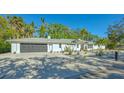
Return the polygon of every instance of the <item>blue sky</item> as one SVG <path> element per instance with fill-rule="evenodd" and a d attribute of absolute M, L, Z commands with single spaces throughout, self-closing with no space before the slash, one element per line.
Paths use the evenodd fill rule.
<path fill-rule="evenodd" d="M 41 25 L 40 17 L 45 17 L 46 22 L 49 23 L 60 23 L 70 27 L 70 28 L 74 29 L 81 28 L 85 28 L 90 32 L 94 34 L 98 35 L 102 37 L 106 36 L 106 33 L 108 25 L 112 24 L 113 23 L 118 21 L 124 17 L 124 14 L 17 14 L 19 15 L 15 14 L 17 16 L 21 16 L 24 20 L 26 23 L 30 23 L 30 22 L 34 21 L 36 25 L 37 26 Z"/>

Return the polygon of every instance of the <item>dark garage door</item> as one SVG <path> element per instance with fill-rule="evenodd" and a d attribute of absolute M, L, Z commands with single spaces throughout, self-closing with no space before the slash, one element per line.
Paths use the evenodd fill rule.
<path fill-rule="evenodd" d="M 47 52 L 47 44 L 33 44 L 25 43 L 21 43 L 20 46 L 20 52 Z"/>

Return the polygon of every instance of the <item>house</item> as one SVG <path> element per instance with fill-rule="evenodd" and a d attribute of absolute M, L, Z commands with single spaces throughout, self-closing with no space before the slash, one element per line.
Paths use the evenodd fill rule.
<path fill-rule="evenodd" d="M 68 39 L 58 39 L 42 38 L 25 38 L 21 39 L 12 39 L 7 41 L 11 43 L 11 53 L 19 53 L 34 52 L 60 52 L 64 51 L 65 47 L 69 47 L 73 49 L 75 51 L 80 51 L 81 49 L 81 45 L 83 42 L 82 40 Z"/>
<path fill-rule="evenodd" d="M 84 41 L 84 43 L 82 45 L 82 50 L 94 50 L 101 49 L 105 49 L 105 45 L 96 45 L 94 42 L 90 41 Z"/>

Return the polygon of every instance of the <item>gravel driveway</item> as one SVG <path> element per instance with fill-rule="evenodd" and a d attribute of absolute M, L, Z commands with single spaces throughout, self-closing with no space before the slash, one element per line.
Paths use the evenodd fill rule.
<path fill-rule="evenodd" d="M 7 53 L 9 54 L 0 54 L 0 78 L 3 79 L 22 79 L 20 78 L 29 79 L 41 79 L 56 78 L 63 79 L 61 78 L 68 79 L 74 79 L 87 78 L 92 79 L 97 78 L 101 79 L 102 78 L 121 78 L 119 79 L 124 78 L 124 62 L 122 61 L 115 62 L 113 59 L 109 59 L 104 57 L 91 56 L 87 57 L 83 57 L 83 55 L 70 55 L 72 56 L 56 53 L 31 53 L 17 54 L 13 54 Z"/>

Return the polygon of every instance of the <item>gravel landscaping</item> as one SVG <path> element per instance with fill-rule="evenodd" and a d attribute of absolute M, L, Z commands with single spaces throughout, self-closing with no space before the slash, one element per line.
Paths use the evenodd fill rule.
<path fill-rule="evenodd" d="M 27 53 L 17 54 L 13 54 L 7 53 L 9 54 L 0 54 L 0 78 L 3 79 L 52 79 L 64 79 L 103 79 L 101 78 L 108 79 L 120 79 L 124 78 L 124 53 L 121 53 L 120 60 L 115 62 L 113 58 L 108 56 L 108 55 L 105 55 L 101 57 L 93 55 L 85 57 L 81 54 L 84 54 L 82 53 L 79 55 L 66 55 L 59 53 Z M 114 55 L 109 55 L 111 56 L 113 56 Z"/>

